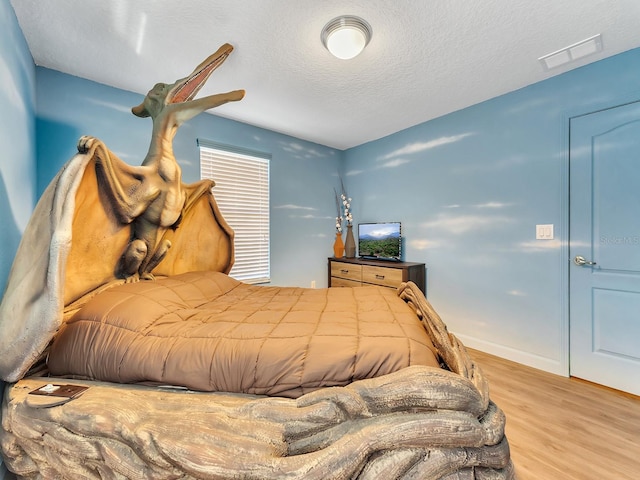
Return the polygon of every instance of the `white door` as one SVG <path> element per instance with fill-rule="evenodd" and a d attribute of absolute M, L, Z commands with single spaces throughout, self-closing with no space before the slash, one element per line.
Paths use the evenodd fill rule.
<path fill-rule="evenodd" d="M 570 119 L 570 275 L 570 371 L 571 375 L 621 390 L 640 395 L 640 102 L 636 102 Z"/>

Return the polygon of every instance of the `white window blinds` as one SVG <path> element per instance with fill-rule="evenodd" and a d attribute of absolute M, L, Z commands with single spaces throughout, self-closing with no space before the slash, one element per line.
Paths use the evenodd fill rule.
<path fill-rule="evenodd" d="M 208 141 L 198 140 L 200 155 L 201 178 L 215 180 L 213 193 L 222 214 L 235 233 L 235 263 L 230 273 L 232 277 L 247 283 L 264 283 L 270 281 L 269 190 L 269 155 L 214 143 Z"/>

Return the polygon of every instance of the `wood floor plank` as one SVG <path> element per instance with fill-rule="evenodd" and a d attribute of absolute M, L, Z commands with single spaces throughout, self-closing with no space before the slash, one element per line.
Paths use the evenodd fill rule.
<path fill-rule="evenodd" d="M 504 411 L 507 418 L 506 432 L 511 448 L 511 453 L 519 480 L 635 480 L 640 479 L 640 398 L 574 378 L 566 378 L 528 367 L 481 352 L 469 349 L 471 356 L 480 365 L 489 381 L 492 400 Z"/>

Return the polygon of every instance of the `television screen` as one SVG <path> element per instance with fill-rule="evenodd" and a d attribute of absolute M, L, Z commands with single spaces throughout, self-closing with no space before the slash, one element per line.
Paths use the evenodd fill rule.
<path fill-rule="evenodd" d="M 369 258 L 375 258 L 393 260 L 400 260 L 401 256 L 401 222 L 379 222 L 377 223 L 362 223 L 358 225 L 358 252 L 360 257 Z"/>

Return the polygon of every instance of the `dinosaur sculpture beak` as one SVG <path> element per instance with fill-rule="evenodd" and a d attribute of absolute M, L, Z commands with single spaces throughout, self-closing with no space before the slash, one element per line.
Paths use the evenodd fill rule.
<path fill-rule="evenodd" d="M 227 43 L 222 46 L 199 65 L 195 69 L 189 76 L 178 80 L 173 85 L 165 85 L 168 89 L 163 103 L 167 104 L 183 103 L 192 100 L 206 82 L 214 70 L 215 70 L 223 63 L 233 50 L 233 46 Z M 136 116 L 143 117 L 150 116 L 144 101 L 140 105 L 133 107 L 132 111 Z"/>
<path fill-rule="evenodd" d="M 206 82 L 214 70 L 218 68 L 223 63 L 233 50 L 233 46 L 229 44 L 224 44 L 213 54 L 206 59 L 187 77 L 176 81 L 167 95 L 166 103 L 179 103 L 192 100 Z"/>

